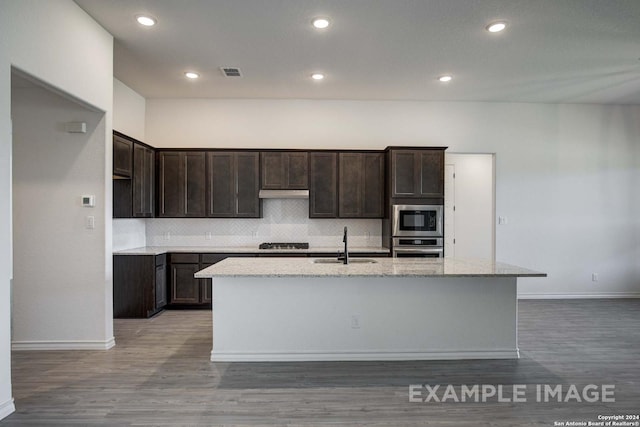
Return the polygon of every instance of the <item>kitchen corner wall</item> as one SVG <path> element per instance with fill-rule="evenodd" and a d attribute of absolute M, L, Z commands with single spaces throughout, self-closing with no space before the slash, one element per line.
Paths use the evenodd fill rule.
<path fill-rule="evenodd" d="M 381 219 L 308 219 L 309 201 L 300 199 L 264 199 L 263 204 L 263 218 L 255 219 L 180 219 L 160 218 L 146 220 L 146 242 L 148 246 L 180 246 L 184 245 L 207 246 L 257 246 L 262 242 L 309 242 L 311 247 L 334 247 L 339 248 L 342 244 L 343 228 L 348 225 L 349 235 L 349 246 L 354 247 L 381 246 Z"/>

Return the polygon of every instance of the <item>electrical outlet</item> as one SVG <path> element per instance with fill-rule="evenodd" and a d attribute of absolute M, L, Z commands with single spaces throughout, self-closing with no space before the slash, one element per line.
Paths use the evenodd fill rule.
<path fill-rule="evenodd" d="M 599 273 L 592 273 L 592 281 L 594 282 L 598 282 L 599 279 L 598 274 Z"/>
<path fill-rule="evenodd" d="M 498 219 L 498 223 L 501 225 L 507 225 L 508 223 L 508 218 L 504 216 L 499 216 Z"/>
<path fill-rule="evenodd" d="M 212 233 L 210 232 L 206 232 L 205 235 L 205 239 L 208 240 L 212 240 Z"/>
<path fill-rule="evenodd" d="M 352 315 L 351 318 L 351 328 L 355 329 L 359 329 L 360 327 L 360 319 L 358 315 Z"/>
<path fill-rule="evenodd" d="M 365 236 L 366 240 L 370 240 L 371 236 L 371 234 L 368 230 L 366 233 L 365 231 Z"/>
<path fill-rule="evenodd" d="M 166 240 L 170 240 L 171 236 L 170 232 L 168 231 L 167 230 L 164 234 L 164 239 Z"/>

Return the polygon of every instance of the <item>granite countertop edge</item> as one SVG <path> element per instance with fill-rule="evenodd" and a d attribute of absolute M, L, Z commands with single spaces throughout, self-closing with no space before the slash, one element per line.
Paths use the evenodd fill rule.
<path fill-rule="evenodd" d="M 317 264 L 308 258 L 265 258 L 261 263 L 256 263 L 246 258 L 229 258 L 195 273 L 195 278 L 314 278 L 384 277 L 388 278 L 393 277 L 452 277 L 467 278 L 478 277 L 492 278 L 547 277 L 546 273 L 504 263 L 485 260 L 470 260 L 441 258 L 437 259 L 411 258 L 377 258 L 374 263 L 332 264 Z"/>

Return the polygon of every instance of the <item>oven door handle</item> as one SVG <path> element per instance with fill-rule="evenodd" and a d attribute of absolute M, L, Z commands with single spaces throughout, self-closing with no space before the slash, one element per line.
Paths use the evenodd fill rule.
<path fill-rule="evenodd" d="M 403 253 L 425 253 L 427 254 L 432 253 L 439 253 L 443 252 L 443 248 L 442 247 L 432 248 L 412 248 L 394 247 L 393 250 L 394 252 Z"/>

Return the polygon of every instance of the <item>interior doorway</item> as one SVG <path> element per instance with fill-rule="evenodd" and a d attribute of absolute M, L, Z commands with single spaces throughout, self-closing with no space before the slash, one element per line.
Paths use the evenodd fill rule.
<path fill-rule="evenodd" d="M 495 154 L 486 154 L 445 153 L 445 257 L 495 260 Z"/>

